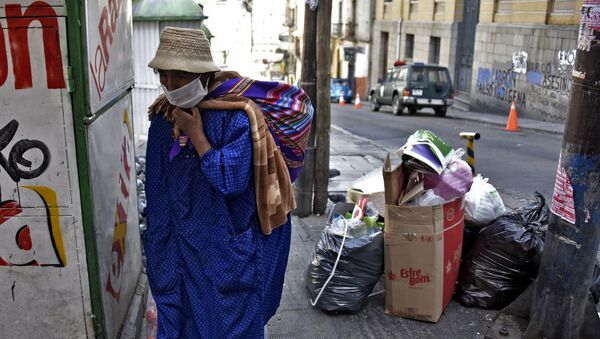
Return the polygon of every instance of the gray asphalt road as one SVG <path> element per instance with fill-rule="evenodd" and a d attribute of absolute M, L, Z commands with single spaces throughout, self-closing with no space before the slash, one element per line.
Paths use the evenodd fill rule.
<path fill-rule="evenodd" d="M 476 171 L 489 179 L 491 183 L 499 189 L 525 193 L 540 192 L 547 198 L 551 198 L 562 139 L 561 135 L 522 129 L 520 132 L 506 132 L 499 126 L 453 119 L 451 110 L 446 118 L 435 117 L 432 110 L 425 110 L 413 116 L 406 114 L 394 116 L 389 108 L 383 107 L 380 112 L 373 112 L 367 107 L 357 111 L 352 105 L 343 106 L 332 105 L 332 123 L 362 137 L 370 139 L 387 148 L 394 150 L 403 145 L 407 138 L 417 129 L 429 129 L 452 146 L 465 148 L 465 142 L 457 135 L 463 131 L 477 131 L 483 136 L 475 144 Z"/>

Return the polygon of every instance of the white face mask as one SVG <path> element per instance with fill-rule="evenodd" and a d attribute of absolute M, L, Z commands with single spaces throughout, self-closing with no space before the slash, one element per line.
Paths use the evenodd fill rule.
<path fill-rule="evenodd" d="M 173 105 L 182 108 L 191 108 L 195 106 L 207 95 L 207 91 L 201 82 L 200 78 L 198 78 L 185 85 L 172 91 L 168 91 L 168 90 L 165 86 L 161 84 L 163 90 L 168 101 Z"/>

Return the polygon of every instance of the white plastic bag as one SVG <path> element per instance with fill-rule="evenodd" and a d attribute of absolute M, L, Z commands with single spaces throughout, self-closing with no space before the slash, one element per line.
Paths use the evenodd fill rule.
<path fill-rule="evenodd" d="M 503 202 L 497 190 L 488 182 L 488 178 L 483 178 L 479 174 L 473 179 L 473 183 L 470 190 L 465 196 L 465 218 L 469 221 L 482 225 L 487 225 L 499 217 L 505 214 L 506 210 Z"/>
<path fill-rule="evenodd" d="M 414 206 L 421 206 L 419 207 L 432 206 L 441 205 L 447 202 L 448 201 L 439 196 L 435 194 L 434 190 L 426 190 L 425 193 L 418 198 L 414 200 Z"/>

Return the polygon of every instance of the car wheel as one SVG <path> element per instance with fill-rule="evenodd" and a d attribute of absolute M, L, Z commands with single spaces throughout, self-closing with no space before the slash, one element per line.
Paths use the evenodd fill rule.
<path fill-rule="evenodd" d="M 380 107 L 380 105 L 378 101 L 377 100 L 376 96 L 373 94 L 372 96 L 371 94 L 371 98 L 370 102 L 371 106 L 371 110 L 375 112 L 379 111 Z"/>
<path fill-rule="evenodd" d="M 411 115 L 415 115 L 417 111 L 417 107 L 415 106 L 410 106 L 408 109 L 408 113 Z"/>
<path fill-rule="evenodd" d="M 439 117 L 445 117 L 447 112 L 447 107 L 445 106 L 443 107 L 435 108 L 435 115 Z"/>
<path fill-rule="evenodd" d="M 403 108 L 400 102 L 400 98 L 398 95 L 394 95 L 392 105 L 392 113 L 395 115 L 399 115 L 402 113 L 403 109 Z"/>

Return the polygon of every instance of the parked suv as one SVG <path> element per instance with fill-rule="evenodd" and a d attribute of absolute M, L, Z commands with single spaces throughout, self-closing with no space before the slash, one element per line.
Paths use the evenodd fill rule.
<path fill-rule="evenodd" d="M 422 63 L 415 63 L 389 69 L 385 79 L 376 86 L 370 90 L 370 102 L 372 111 L 378 111 L 381 105 L 392 105 L 392 112 L 396 115 L 400 115 L 407 107 L 409 114 L 415 114 L 419 109 L 430 107 L 434 109 L 436 116 L 445 117 L 448 107 L 454 103 L 454 89 L 450 77 L 449 71 L 446 67 L 434 65 L 426 65 Z"/>

